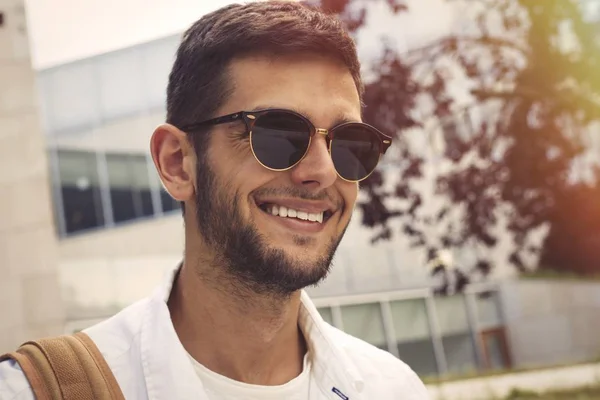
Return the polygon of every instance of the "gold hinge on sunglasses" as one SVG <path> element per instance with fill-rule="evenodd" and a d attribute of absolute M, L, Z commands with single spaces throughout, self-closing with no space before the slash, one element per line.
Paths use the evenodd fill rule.
<path fill-rule="evenodd" d="M 325 136 L 327 136 L 329 132 L 328 131 L 327 129 L 317 128 L 316 131 L 317 134 L 321 134 Z"/>

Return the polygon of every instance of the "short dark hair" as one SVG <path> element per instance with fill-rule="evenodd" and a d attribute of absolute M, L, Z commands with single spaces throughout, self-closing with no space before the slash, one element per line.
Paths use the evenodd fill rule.
<path fill-rule="evenodd" d="M 323 55 L 340 61 L 347 67 L 355 82 L 360 97 L 362 98 L 363 88 L 355 43 L 338 19 L 313 7 L 293 1 L 278 0 L 229 5 L 204 16 L 192 25 L 183 35 L 169 79 L 167 90 L 167 122 L 177 127 L 181 127 L 214 117 L 214 113 L 227 101 L 233 90 L 229 77 L 229 66 L 233 60 L 251 55 L 281 56 L 299 54 Z M 200 163 L 205 161 L 208 136 L 195 131 L 190 140 L 194 147 Z"/>
<path fill-rule="evenodd" d="M 338 19 L 301 3 L 289 1 L 261 1 L 242 5 L 238 4 L 229 5 L 206 15 L 192 25 L 183 35 L 169 79 L 167 91 L 167 122 L 179 127 L 214 117 L 214 113 L 226 102 L 233 89 L 228 79 L 228 67 L 233 59 L 251 55 L 288 55 L 302 53 L 312 53 L 337 59 L 347 66 L 355 81 L 360 96 L 363 91 L 359 63 L 354 42 Z"/>

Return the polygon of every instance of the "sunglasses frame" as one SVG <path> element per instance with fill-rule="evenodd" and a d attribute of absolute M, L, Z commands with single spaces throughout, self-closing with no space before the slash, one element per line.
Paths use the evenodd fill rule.
<path fill-rule="evenodd" d="M 214 118 L 182 127 L 180 129 L 187 132 L 195 131 L 206 127 L 211 126 L 234 122 L 242 120 L 245 124 L 246 128 L 246 132 L 249 136 L 250 145 L 253 156 L 260 165 L 269 170 L 276 172 L 282 172 L 290 170 L 299 164 L 306 156 L 311 145 L 313 136 L 320 134 L 325 136 L 330 157 L 332 156 L 332 142 L 335 138 L 335 132 L 342 128 L 350 126 L 361 126 L 376 134 L 379 140 L 380 150 L 377 166 L 382 156 L 392 144 L 392 138 L 371 125 L 361 122 L 347 122 L 337 125 L 330 129 L 316 128 L 312 122 L 306 117 L 292 110 L 272 108 L 255 111 L 242 111 Z M 277 169 L 266 166 L 257 156 L 254 150 L 252 139 L 252 133 L 256 120 L 262 116 L 272 112 L 287 113 L 296 116 L 305 122 L 310 129 L 309 136 L 309 140 L 306 151 L 298 161 L 292 165 L 283 169 Z M 362 181 L 368 178 L 375 170 L 375 168 L 364 177 L 356 180 L 350 180 L 342 177 L 335 167 L 337 176 L 342 180 L 353 183 Z"/>

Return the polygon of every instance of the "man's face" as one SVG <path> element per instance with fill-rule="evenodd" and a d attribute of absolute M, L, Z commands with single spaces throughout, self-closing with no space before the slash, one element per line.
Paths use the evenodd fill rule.
<path fill-rule="evenodd" d="M 196 184 L 196 213 L 200 234 L 217 256 L 219 263 L 240 284 L 254 291 L 287 294 L 318 282 L 327 275 L 334 252 L 349 222 L 357 198 L 358 185 L 338 178 L 329 154 L 325 138 L 321 135 L 314 136 L 305 158 L 290 170 L 281 172 L 271 171 L 260 165 L 253 156 L 243 122 L 215 126 L 211 133 L 206 159 L 198 161 Z M 218 111 L 217 115 L 268 108 L 290 109 L 303 114 L 318 128 L 330 129 L 341 120 L 361 121 L 360 102 L 355 84 L 347 68 L 333 61 L 318 57 L 281 57 L 277 59 L 257 57 L 240 59 L 233 62 L 230 69 L 235 90 L 227 103 Z M 323 215 L 323 222 L 304 220 L 302 213 Z M 282 207 L 293 212 L 297 217 L 280 216 Z"/>

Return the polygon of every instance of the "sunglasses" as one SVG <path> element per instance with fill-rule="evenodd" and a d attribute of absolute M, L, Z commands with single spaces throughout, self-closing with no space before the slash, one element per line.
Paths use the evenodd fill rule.
<path fill-rule="evenodd" d="M 349 122 L 338 125 L 329 130 L 317 128 L 304 116 L 293 111 L 281 109 L 267 109 L 254 112 L 243 111 L 215 118 L 181 128 L 185 131 L 193 131 L 203 127 L 233 122 L 241 120 L 246 124 L 246 133 L 249 137 L 252 152 L 257 161 L 267 169 L 275 171 L 286 171 L 297 165 L 306 155 L 315 134 L 323 134 L 326 138 L 329 152 L 334 166 L 339 177 L 350 182 L 358 182 L 367 178 L 375 169 L 381 157 L 391 145 L 392 138 L 384 134 L 375 128 L 367 124 L 358 122 Z"/>

